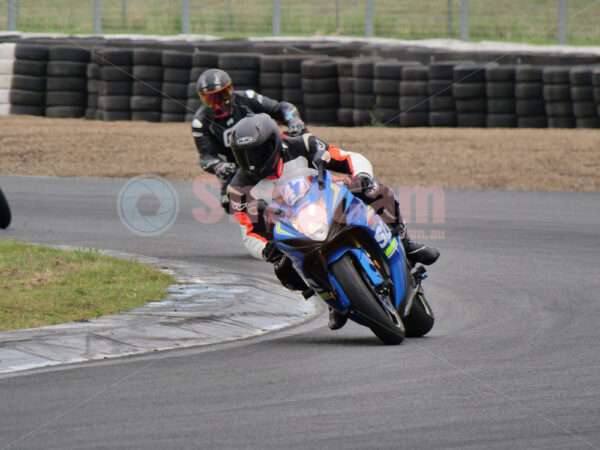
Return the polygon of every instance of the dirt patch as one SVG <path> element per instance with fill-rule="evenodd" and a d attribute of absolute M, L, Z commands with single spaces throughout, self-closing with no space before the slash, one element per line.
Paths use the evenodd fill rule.
<path fill-rule="evenodd" d="M 378 180 L 392 186 L 436 186 L 462 189 L 555 190 L 600 192 L 600 130 L 567 130 L 395 128 L 344 128 L 311 126 L 311 132 L 326 141 L 347 150 L 361 152 L 371 160 Z M 188 123 L 103 122 L 78 119 L 55 119 L 21 116 L 0 117 L 0 175 L 19 175 L 121 177 L 125 178 L 151 173 L 175 180 L 192 180 L 202 174 Z"/>

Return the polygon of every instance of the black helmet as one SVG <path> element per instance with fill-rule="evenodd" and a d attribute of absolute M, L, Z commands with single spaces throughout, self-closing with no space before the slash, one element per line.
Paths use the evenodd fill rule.
<path fill-rule="evenodd" d="M 278 156 L 282 145 L 282 141 L 280 133 L 276 123 L 269 115 L 261 113 L 254 115 L 249 115 L 238 122 L 233 128 L 231 146 L 233 153 L 240 168 L 246 173 L 256 179 L 261 179 L 271 174 L 276 170 L 279 159 Z"/>
<path fill-rule="evenodd" d="M 218 69 L 209 69 L 201 74 L 197 80 L 196 87 L 198 94 L 205 105 L 213 110 L 214 117 L 223 117 L 229 115 L 229 106 L 233 98 L 234 91 L 231 78 L 225 71 Z"/>

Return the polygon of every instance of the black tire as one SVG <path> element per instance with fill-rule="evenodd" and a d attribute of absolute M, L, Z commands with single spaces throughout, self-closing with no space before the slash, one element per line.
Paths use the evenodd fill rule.
<path fill-rule="evenodd" d="M 459 100 L 482 99 L 486 99 L 486 83 L 459 83 L 454 86 L 452 91 L 455 99 Z"/>
<path fill-rule="evenodd" d="M 486 86 L 486 93 L 488 98 L 515 98 L 515 82 L 488 82 Z"/>
<path fill-rule="evenodd" d="M 484 98 L 480 99 L 462 100 L 456 100 L 456 108 L 457 112 L 462 113 L 487 113 L 487 100 Z"/>
<path fill-rule="evenodd" d="M 337 108 L 305 108 L 305 114 L 306 122 L 311 124 L 334 125 L 337 123 Z"/>
<path fill-rule="evenodd" d="M 453 77 L 454 81 L 466 83 L 485 83 L 486 79 L 485 75 L 487 68 L 483 65 L 479 65 L 469 65 L 455 66 L 453 72 Z"/>
<path fill-rule="evenodd" d="M 285 88 L 299 89 L 302 85 L 302 74 L 298 73 L 282 73 L 282 86 Z"/>
<path fill-rule="evenodd" d="M 328 108 L 337 108 L 339 105 L 339 95 L 336 91 L 336 93 L 322 93 L 318 94 L 304 93 L 304 105 L 310 108 L 321 108 L 319 107 Z"/>
<path fill-rule="evenodd" d="M 339 125 L 346 126 L 350 126 L 354 125 L 353 116 L 353 109 L 351 108 L 341 108 L 337 110 L 338 123 Z"/>
<path fill-rule="evenodd" d="M 357 78 L 353 78 L 352 87 L 353 92 L 357 94 L 374 94 L 374 78 Z"/>
<path fill-rule="evenodd" d="M 162 113 L 161 116 L 161 122 L 185 122 L 186 120 L 186 114 L 168 113 Z"/>
<path fill-rule="evenodd" d="M 6 229 L 10 225 L 12 217 L 10 208 L 7 199 L 0 188 L 0 229 Z"/>
<path fill-rule="evenodd" d="M 402 80 L 399 84 L 400 95 L 405 96 L 425 96 L 429 95 L 429 81 L 406 81 Z"/>
<path fill-rule="evenodd" d="M 354 94 L 348 93 L 341 93 L 339 97 L 340 105 L 341 108 L 355 109 L 355 103 Z M 397 99 L 394 106 L 397 106 Z"/>
<path fill-rule="evenodd" d="M 592 78 L 593 68 L 591 67 L 573 67 L 570 72 L 570 84 L 574 86 L 589 86 L 593 85 L 593 76 Z"/>
<path fill-rule="evenodd" d="M 131 112 L 129 111 L 104 111 L 103 114 L 103 120 L 106 121 L 130 121 L 131 119 Z"/>
<path fill-rule="evenodd" d="M 571 100 L 571 90 L 570 85 L 546 85 L 543 89 L 544 99 L 548 102 L 567 102 Z"/>
<path fill-rule="evenodd" d="M 282 78 L 282 74 L 279 72 L 261 72 L 259 75 L 259 82 L 262 90 L 264 88 L 277 88 L 281 89 L 283 87 Z"/>
<path fill-rule="evenodd" d="M 301 55 L 290 55 L 285 58 L 282 63 L 283 68 L 283 72 L 288 73 L 301 73 L 302 67 L 303 62 L 312 57 Z"/>
<path fill-rule="evenodd" d="M 302 78 L 302 88 L 305 92 L 310 93 L 320 93 L 339 92 L 338 84 L 338 80 L 336 76 L 335 78 L 323 78 L 319 79 L 315 78 Z"/>
<path fill-rule="evenodd" d="M 11 89 L 9 92 L 10 103 L 13 104 L 33 106 L 45 106 L 46 99 L 46 95 L 44 92 L 40 92 L 23 90 L 19 90 Z"/>
<path fill-rule="evenodd" d="M 398 126 L 399 124 L 400 113 L 398 108 L 380 108 L 376 107 L 373 111 L 373 115 L 375 123 L 378 124 L 389 127 Z"/>
<path fill-rule="evenodd" d="M 235 89 L 238 90 L 242 90 L 246 87 L 251 87 L 258 88 L 259 84 L 259 72 L 250 70 L 231 69 L 227 71 L 227 72 L 231 78 Z"/>
<path fill-rule="evenodd" d="M 573 107 L 571 102 L 546 102 L 545 109 L 546 107 L 546 114 L 550 117 L 573 117 Z"/>
<path fill-rule="evenodd" d="M 400 84 L 398 80 L 384 79 L 374 79 L 373 84 L 373 92 L 378 95 L 393 95 L 397 96 L 399 94 L 399 90 Z M 341 88 L 341 82 L 340 85 L 340 91 L 343 92 Z"/>
<path fill-rule="evenodd" d="M 430 98 L 430 111 L 443 111 L 456 112 L 456 100 L 451 96 L 447 96 L 437 95 Z"/>
<path fill-rule="evenodd" d="M 573 112 L 575 117 L 579 119 L 590 118 L 597 117 L 597 107 L 595 102 L 573 102 Z"/>
<path fill-rule="evenodd" d="M 518 117 L 518 128 L 548 128 L 548 121 L 546 116 L 531 116 L 529 117 Z"/>
<path fill-rule="evenodd" d="M 352 113 L 353 120 L 354 126 L 369 126 L 373 125 L 373 116 L 371 111 L 360 109 L 354 109 Z"/>
<path fill-rule="evenodd" d="M 187 99 L 187 84 L 179 83 L 162 83 L 162 93 L 166 96 L 173 98 L 180 99 L 184 98 Z"/>
<path fill-rule="evenodd" d="M 150 96 L 154 96 L 159 97 L 162 95 L 162 81 L 134 81 L 132 84 L 132 95 Z"/>
<path fill-rule="evenodd" d="M 48 77 L 46 84 L 46 91 L 73 91 L 84 92 L 88 91 L 88 79 L 81 77 Z"/>
<path fill-rule="evenodd" d="M 162 107 L 162 101 L 160 97 L 156 96 L 132 96 L 130 100 L 130 107 L 132 111 L 153 111 L 160 112 Z"/>
<path fill-rule="evenodd" d="M 376 98 L 375 106 L 379 108 L 394 109 L 399 109 L 399 99 L 400 99 L 399 95 L 389 94 L 391 95 L 377 95 Z"/>
<path fill-rule="evenodd" d="M 543 80 L 544 84 L 570 84 L 570 67 L 545 67 L 543 70 Z"/>
<path fill-rule="evenodd" d="M 260 71 L 264 73 L 278 73 L 280 76 L 283 69 L 283 63 L 282 59 L 286 57 L 275 55 L 262 55 L 260 61 Z"/>
<path fill-rule="evenodd" d="M 106 112 L 108 111 L 113 112 L 126 112 L 130 110 L 130 101 L 131 97 L 124 95 L 115 95 L 105 96 L 101 95 L 98 99 L 98 107 Z M 121 120 L 120 118 L 115 120 Z"/>
<path fill-rule="evenodd" d="M 189 69 L 192 65 L 192 53 L 183 52 L 168 50 L 162 51 L 162 58 L 161 62 L 163 67 L 174 68 Z"/>
<path fill-rule="evenodd" d="M 163 81 L 167 83 L 188 83 L 190 76 L 190 70 L 183 68 L 170 68 L 168 67 L 164 69 L 163 77 Z"/>
<path fill-rule="evenodd" d="M 427 66 L 421 65 L 410 65 L 402 67 L 402 71 L 401 80 L 404 81 L 429 81 L 429 70 Z"/>
<path fill-rule="evenodd" d="M 548 128 L 575 128 L 576 124 L 574 117 L 548 117 Z"/>
<path fill-rule="evenodd" d="M 579 102 L 594 101 L 594 88 L 591 86 L 575 86 L 571 88 L 571 97 L 574 102 Z M 14 78 L 13 80 L 13 86 L 14 84 Z"/>
<path fill-rule="evenodd" d="M 282 101 L 283 95 L 283 90 L 280 88 L 263 88 L 265 89 L 261 89 L 261 95 L 265 98 L 269 98 L 278 102 Z"/>
<path fill-rule="evenodd" d="M 219 56 L 219 61 L 218 63 L 219 67 L 229 73 L 230 69 L 241 70 L 254 71 L 256 72 L 260 70 L 260 60 L 261 58 L 259 54 L 237 53 L 224 53 Z"/>
<path fill-rule="evenodd" d="M 543 99 L 543 92 L 544 85 L 541 83 L 525 82 L 523 83 L 516 83 L 515 88 L 515 97 L 518 99 Z"/>
<path fill-rule="evenodd" d="M 133 76 L 136 80 L 151 81 L 162 81 L 164 69 L 160 66 L 146 65 L 137 65 L 133 67 L 132 72 Z"/>
<path fill-rule="evenodd" d="M 352 75 L 358 78 L 374 78 L 374 68 L 375 60 L 371 59 L 365 59 L 359 58 L 354 60 L 353 66 L 353 70 Z"/>
<path fill-rule="evenodd" d="M 338 77 L 338 89 L 340 93 L 351 94 L 354 92 L 354 88 L 353 84 L 354 82 L 354 78 L 350 77 Z"/>
<path fill-rule="evenodd" d="M 543 78 L 543 68 L 539 66 L 520 65 L 516 67 L 515 74 L 515 80 L 519 83 L 537 83 L 542 84 Z"/>
<path fill-rule="evenodd" d="M 165 98 L 161 102 L 161 111 L 165 114 L 180 115 L 184 115 L 188 112 L 186 102 L 186 100 L 182 99 L 173 99 L 173 100 Z"/>
<path fill-rule="evenodd" d="M 487 115 L 480 113 L 458 113 L 457 116 L 457 127 L 480 127 L 484 128 L 487 127 Z"/>
<path fill-rule="evenodd" d="M 401 113 L 409 112 L 413 113 L 420 112 L 429 112 L 429 98 L 425 96 L 407 96 L 403 97 L 400 97 L 399 104 Z"/>
<path fill-rule="evenodd" d="M 509 65 L 502 65 L 498 66 L 491 66 L 486 68 L 485 72 L 486 80 L 489 82 L 514 82 L 515 78 L 515 66 Z"/>
<path fill-rule="evenodd" d="M 162 115 L 160 111 L 132 111 L 131 116 L 131 120 L 136 121 L 159 122 L 161 122 Z"/>
<path fill-rule="evenodd" d="M 284 88 L 283 91 L 283 100 L 291 103 L 296 106 L 303 105 L 303 96 L 304 94 L 302 89 L 298 89 Z"/>
<path fill-rule="evenodd" d="M 487 128 L 514 128 L 518 126 L 518 118 L 516 114 L 489 114 L 487 117 Z"/>
<path fill-rule="evenodd" d="M 61 106 L 82 107 L 87 104 L 87 92 L 59 91 L 48 91 L 46 94 L 46 106 L 50 107 L 55 106 Z"/>
<path fill-rule="evenodd" d="M 86 77 L 89 79 L 100 79 L 100 67 L 98 64 L 94 63 L 88 63 L 86 71 Z"/>
<path fill-rule="evenodd" d="M 472 61 L 439 61 L 435 62 L 431 62 L 428 67 L 430 79 L 443 80 L 453 79 L 453 71 L 455 66 L 459 65 L 463 65 L 472 64 Z"/>
<path fill-rule="evenodd" d="M 74 46 L 50 45 L 48 55 L 48 60 L 53 61 L 62 61 L 83 62 L 88 63 L 91 58 L 91 53 L 89 50 Z"/>
<path fill-rule="evenodd" d="M 455 83 L 451 80 L 429 80 L 428 93 L 430 95 L 448 96 L 452 96 L 452 88 Z"/>
<path fill-rule="evenodd" d="M 87 64 L 79 62 L 57 61 L 51 61 L 47 63 L 47 68 L 46 70 L 47 76 L 66 77 L 76 77 L 87 78 Z"/>
<path fill-rule="evenodd" d="M 434 111 L 429 113 L 429 123 L 431 127 L 457 127 L 457 116 L 456 112 L 450 111 Z"/>
<path fill-rule="evenodd" d="M 367 281 L 361 271 L 355 267 L 350 256 L 346 254 L 330 266 L 331 272 L 342 287 L 352 306 L 361 316 L 376 336 L 386 345 L 396 345 L 401 343 L 404 339 L 405 333 L 403 322 L 396 324 L 387 311 L 384 310 L 375 299 L 371 289 L 365 284 Z"/>
<path fill-rule="evenodd" d="M 101 56 L 104 62 L 104 65 L 117 66 L 129 66 L 133 65 L 133 50 L 113 49 L 105 49 L 101 52 Z"/>
<path fill-rule="evenodd" d="M 99 95 L 107 96 L 110 95 L 130 95 L 132 91 L 132 83 L 129 81 L 116 81 L 112 82 L 100 82 L 98 91 Z"/>
<path fill-rule="evenodd" d="M 11 89 L 16 89 L 32 91 L 40 91 L 42 92 L 46 90 L 46 79 L 42 77 L 37 77 L 21 75 L 13 75 L 12 80 Z"/>
<path fill-rule="evenodd" d="M 546 116 L 545 102 L 542 100 L 516 100 L 516 112 L 519 117 L 538 116 Z"/>
<path fill-rule="evenodd" d="M 83 117 L 85 113 L 86 108 L 82 106 L 83 107 L 69 106 L 51 106 L 46 108 L 46 117 L 55 118 L 74 118 Z"/>
<path fill-rule="evenodd" d="M 302 62 L 301 67 L 301 72 L 304 78 L 337 78 L 338 75 L 337 70 L 337 64 L 335 60 L 331 59 L 310 59 Z"/>
<path fill-rule="evenodd" d="M 132 81 L 132 75 L 131 77 L 132 66 L 116 67 L 111 66 L 101 67 L 101 74 L 100 79 L 104 81 Z"/>
<path fill-rule="evenodd" d="M 162 66 L 162 50 L 144 49 L 135 49 L 133 53 L 133 66 Z"/>
<path fill-rule="evenodd" d="M 15 58 L 22 60 L 42 61 L 48 59 L 49 49 L 47 46 L 31 44 L 24 44 L 20 43 L 16 45 L 15 52 Z"/>
<path fill-rule="evenodd" d="M 13 73 L 17 75 L 25 75 L 37 77 L 41 77 L 45 76 L 47 63 L 45 61 L 41 62 L 37 61 L 21 60 L 15 60 L 13 67 Z"/>
<path fill-rule="evenodd" d="M 514 99 L 510 98 L 493 98 L 487 100 L 487 110 L 489 114 L 515 114 L 516 110 L 516 103 Z"/>
<path fill-rule="evenodd" d="M 24 105 L 12 104 L 10 107 L 10 115 L 24 115 L 41 116 L 45 116 L 46 110 L 45 106 L 36 106 Z"/>
<path fill-rule="evenodd" d="M 402 127 L 425 127 L 429 126 L 429 112 L 408 112 L 406 113 L 402 113 L 399 118 L 401 128 Z"/>
<path fill-rule="evenodd" d="M 376 105 L 377 101 L 377 96 L 373 94 L 354 94 L 354 107 L 358 109 L 372 109 Z"/>
<path fill-rule="evenodd" d="M 576 128 L 593 128 L 595 129 L 600 128 L 600 119 L 597 117 L 590 117 L 588 118 L 577 118 L 576 121 Z"/>
<path fill-rule="evenodd" d="M 415 297 L 409 313 L 403 320 L 405 325 L 406 333 L 406 337 L 421 337 L 428 333 L 433 327 L 435 320 L 433 313 L 423 293 L 418 292 Z"/>
<path fill-rule="evenodd" d="M 206 51 L 197 51 L 192 54 L 192 67 L 200 67 L 213 68 L 218 67 L 219 59 L 219 54 L 214 52 Z"/>

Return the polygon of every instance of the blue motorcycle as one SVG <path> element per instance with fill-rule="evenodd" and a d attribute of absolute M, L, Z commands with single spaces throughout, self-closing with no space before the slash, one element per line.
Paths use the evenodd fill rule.
<path fill-rule="evenodd" d="M 330 155 L 326 152 L 318 158 L 317 169 L 301 168 L 285 175 L 277 181 L 273 196 L 266 209 L 268 219 L 273 225 L 274 240 L 279 250 L 288 256 L 311 289 L 305 296 L 316 294 L 335 310 L 347 316 L 356 323 L 366 326 L 385 344 L 400 344 L 405 337 L 423 336 L 433 328 L 434 317 L 423 291 L 422 282 L 426 277 L 425 268 L 421 265 L 414 267 L 408 262 L 401 242 L 372 208 L 351 193 L 345 185 L 334 180 L 334 175 L 324 169 Z"/>

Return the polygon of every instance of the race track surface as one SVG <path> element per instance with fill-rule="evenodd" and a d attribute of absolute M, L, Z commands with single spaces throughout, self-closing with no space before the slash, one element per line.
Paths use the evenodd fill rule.
<path fill-rule="evenodd" d="M 324 317 L 294 329 L 251 340 L 117 360 L 74 365 L 0 376 L 0 449 L 140 448 L 149 449 L 180 448 L 390 448 L 557 449 L 600 448 L 600 239 L 600 194 L 445 191 L 443 222 L 427 225 L 411 222 L 410 229 L 443 230 L 442 239 L 426 241 L 441 248 L 442 257 L 430 270 L 424 288 L 436 314 L 436 326 L 426 338 L 406 340 L 401 346 L 385 347 L 366 329 L 351 323 L 338 332 L 329 331 Z M 126 180 L 0 177 L 0 184 L 13 209 L 13 223 L 0 237 L 26 239 L 32 242 L 89 246 L 191 262 L 206 262 L 268 281 L 273 276 L 268 267 L 244 254 L 236 225 L 224 218 L 212 224 L 198 222 L 191 209 L 202 206 L 190 183 L 174 183 L 180 200 L 179 218 L 167 232 L 155 237 L 136 236 L 119 221 L 115 199 Z"/>

